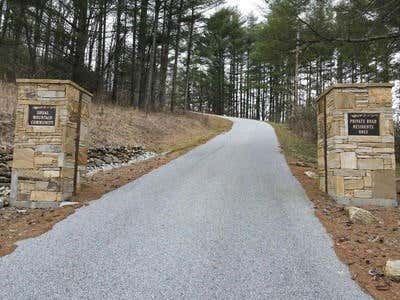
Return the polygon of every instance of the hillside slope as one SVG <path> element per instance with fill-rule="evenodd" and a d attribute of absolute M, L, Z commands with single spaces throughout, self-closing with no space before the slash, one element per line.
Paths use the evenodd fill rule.
<path fill-rule="evenodd" d="M 154 113 L 147 116 L 142 112 L 128 107 L 107 106 L 99 104 L 93 104 L 91 108 L 89 166 L 99 160 L 101 164 L 100 170 L 89 175 L 82 183 L 82 191 L 73 200 L 79 202 L 78 205 L 46 210 L 30 209 L 19 210 L 11 207 L 0 208 L 0 256 L 11 253 L 16 247 L 16 241 L 37 236 L 51 229 L 53 225 L 62 220 L 74 212 L 76 207 L 83 205 L 89 205 L 91 200 L 99 199 L 103 195 L 134 180 L 171 161 L 196 146 L 206 142 L 217 135 L 230 130 L 232 122 L 225 119 L 213 116 L 190 113 L 171 114 L 167 113 Z M 11 176 L 11 167 L 14 125 L 13 114 L 15 107 L 16 92 L 14 85 L 0 83 L 0 203 L 6 203 Z M 158 152 L 150 159 L 138 161 L 131 164 L 122 164 L 126 161 L 120 161 L 121 157 L 116 157 L 119 153 L 128 160 L 135 158 L 136 154 Z M 105 161 L 110 168 L 102 168 Z M 106 161 L 112 157 L 112 164 Z M 119 162 L 114 164 L 116 158 Z"/>
<path fill-rule="evenodd" d="M 160 153 L 166 151 L 179 147 L 189 139 L 202 135 L 210 130 L 218 129 L 221 126 L 225 126 L 231 122 L 210 116 L 192 113 L 152 113 L 147 116 L 144 112 L 131 108 L 116 106 L 107 106 L 95 104 L 92 106 L 90 131 L 91 133 L 91 147 L 116 146 L 141 146 L 146 149 Z"/>
<path fill-rule="evenodd" d="M 169 151 L 185 144 L 189 140 L 221 128 L 230 124 L 231 122 L 218 118 L 191 113 L 152 113 L 147 116 L 142 112 L 129 107 L 113 106 L 93 103 L 91 107 L 90 138 L 90 148 L 131 146 L 140 146 L 148 150 L 159 152 Z M 9 151 L 13 143 L 14 121 L 13 117 L 15 108 L 16 88 L 14 84 L 8 84 L 0 81 L 0 149 L 7 148 Z"/>

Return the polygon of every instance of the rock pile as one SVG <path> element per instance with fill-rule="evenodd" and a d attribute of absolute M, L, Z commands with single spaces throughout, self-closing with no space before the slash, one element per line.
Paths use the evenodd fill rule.
<path fill-rule="evenodd" d="M 11 177 L 11 168 L 12 156 L 11 151 L 7 151 L 2 149 L 0 149 L 0 208 L 1 208 L 8 205 L 9 200 Z"/>
<path fill-rule="evenodd" d="M 101 170 L 108 170 L 148 159 L 156 156 L 156 153 L 148 151 L 138 145 L 137 147 L 115 147 L 117 148 L 106 147 L 90 149 L 88 155 L 89 155 L 88 164 L 88 174 Z M 13 156 L 10 150 L 0 150 L 0 208 L 8 204 L 8 200 L 10 192 L 11 174 L 11 167 Z"/>
<path fill-rule="evenodd" d="M 14 136 L 15 121 L 13 116 L 14 114 L 9 113 L 5 113 L 0 111 L 0 142 L 1 140 L 0 148 L 0 152 L 4 152 L 5 150 L 9 150 L 11 149 L 13 144 Z"/>
<path fill-rule="evenodd" d="M 1 186 L 0 189 L 0 208 L 5 207 L 3 206 L 8 206 L 9 202 L 9 199 L 10 191 L 9 187 L 3 186 Z"/>
<path fill-rule="evenodd" d="M 98 170 L 105 170 L 133 163 L 133 162 L 146 160 L 157 155 L 153 152 L 147 151 L 143 148 L 138 146 L 139 147 L 119 147 L 115 148 L 107 147 L 98 148 L 89 150 L 88 172 L 92 173 Z"/>
<path fill-rule="evenodd" d="M 0 187 L 2 187 L 9 186 L 11 181 L 11 168 L 12 156 L 11 152 L 4 151 L 0 151 Z"/>

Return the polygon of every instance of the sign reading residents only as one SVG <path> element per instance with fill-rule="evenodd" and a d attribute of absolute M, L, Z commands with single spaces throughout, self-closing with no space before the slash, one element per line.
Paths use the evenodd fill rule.
<path fill-rule="evenodd" d="M 55 124 L 56 108 L 52 106 L 38 106 L 30 105 L 29 108 L 28 120 L 28 124 L 31 126 L 55 126 Z"/>
<path fill-rule="evenodd" d="M 380 136 L 380 113 L 348 113 L 348 134 L 358 136 Z"/>

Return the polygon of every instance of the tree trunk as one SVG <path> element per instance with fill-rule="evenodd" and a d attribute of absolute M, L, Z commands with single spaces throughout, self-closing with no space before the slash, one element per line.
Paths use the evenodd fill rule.
<path fill-rule="evenodd" d="M 74 55 L 72 76 L 72 80 L 77 83 L 82 85 L 85 80 L 84 69 L 85 50 L 86 50 L 88 32 L 87 23 L 88 1 L 74 0 L 73 2 L 77 17 L 77 26 L 75 32 L 75 44 Z"/>
<path fill-rule="evenodd" d="M 146 56 L 146 34 L 148 11 L 147 13 L 149 0 L 142 0 L 141 3 L 140 20 L 138 42 L 138 53 L 136 71 L 135 81 L 134 106 L 139 108 L 143 102 L 140 100 L 142 82 L 145 76 L 144 75 Z"/>
<path fill-rule="evenodd" d="M 122 52 L 122 38 L 121 40 L 122 25 L 121 21 L 122 13 L 124 5 L 124 0 L 118 0 L 117 5 L 117 14 L 115 30 L 115 39 L 114 62 L 114 71 L 113 78 L 112 97 L 112 101 L 115 103 L 119 102 L 118 101 L 118 94 L 120 74 L 120 63 Z"/>
<path fill-rule="evenodd" d="M 98 27 L 97 48 L 96 65 L 95 69 L 96 77 L 96 90 L 97 94 L 101 94 L 103 90 L 104 64 L 104 59 L 105 61 L 104 55 L 105 55 L 103 46 L 104 42 L 104 35 L 106 24 L 105 16 L 106 14 L 106 0 L 101 0 L 99 3 Z"/>
<path fill-rule="evenodd" d="M 137 33 L 138 19 L 138 0 L 135 0 L 134 3 L 133 21 L 132 32 L 132 42 L 131 63 L 131 92 L 130 90 L 131 96 L 131 103 L 133 107 L 137 108 L 137 101 L 136 103 L 135 98 L 136 76 L 137 64 L 136 59 L 137 61 L 136 50 Z"/>
<path fill-rule="evenodd" d="M 176 104 L 176 95 L 177 83 L 178 63 L 181 33 L 181 26 L 184 0 L 181 0 L 180 3 L 178 12 L 177 23 L 177 28 L 175 44 L 174 64 L 173 69 L 172 83 L 171 100 L 171 107 L 170 105 L 171 112 L 174 112 Z"/>
<path fill-rule="evenodd" d="M 156 49 L 157 34 L 159 19 L 159 14 L 161 2 L 160 0 L 155 0 L 154 17 L 152 33 L 152 43 L 150 55 L 149 72 L 146 89 L 147 89 L 145 101 L 145 107 L 146 115 L 148 114 L 149 110 L 149 106 L 152 94 L 153 79 L 154 73 L 156 66 L 155 67 L 156 57 L 157 52 Z"/>
<path fill-rule="evenodd" d="M 13 76 L 16 77 L 18 73 L 19 55 L 19 47 L 21 40 L 22 28 L 24 23 L 25 17 L 24 18 L 25 12 L 25 3 L 22 2 L 24 1 L 16 1 L 15 6 L 16 15 L 15 18 L 14 23 L 15 21 L 13 48 L 13 72 L 14 72 Z"/>
<path fill-rule="evenodd" d="M 188 48 L 187 53 L 186 69 L 185 74 L 185 89 L 184 104 L 184 108 L 185 110 L 190 109 L 190 92 L 191 88 L 190 71 L 192 52 L 193 42 L 193 38 L 194 26 L 196 21 L 194 8 L 192 8 L 191 13 L 191 18 L 189 24 Z"/>

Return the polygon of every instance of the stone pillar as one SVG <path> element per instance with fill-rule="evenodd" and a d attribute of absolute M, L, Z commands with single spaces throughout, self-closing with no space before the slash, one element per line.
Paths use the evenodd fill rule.
<path fill-rule="evenodd" d="M 37 208 L 57 207 L 62 201 L 69 200 L 75 191 L 79 189 L 80 182 L 86 171 L 88 144 L 89 110 L 92 95 L 88 92 L 71 81 L 55 80 L 42 80 L 20 79 L 17 82 L 18 89 L 12 177 L 10 202 L 13 206 Z"/>
<path fill-rule="evenodd" d="M 394 144 L 394 134 L 391 84 L 338 84 L 325 91 L 318 99 L 318 168 L 321 190 L 326 192 L 334 198 L 338 203 L 360 206 L 372 205 L 385 206 L 397 206 L 395 180 L 395 170 L 396 166 Z"/>

